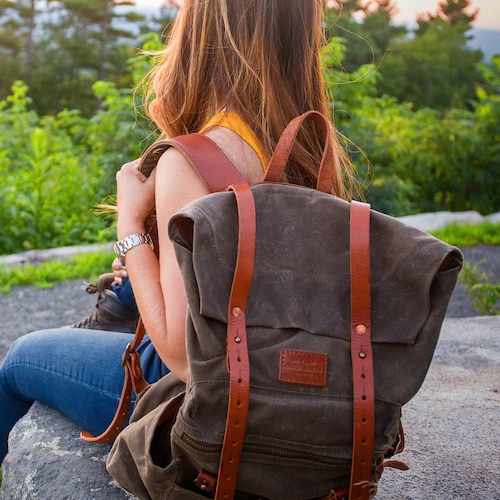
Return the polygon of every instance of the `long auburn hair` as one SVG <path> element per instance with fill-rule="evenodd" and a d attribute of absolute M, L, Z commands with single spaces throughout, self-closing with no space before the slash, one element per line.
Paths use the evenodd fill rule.
<path fill-rule="evenodd" d="M 185 0 L 173 27 L 166 45 L 148 78 L 149 84 L 146 96 L 148 113 L 166 138 L 198 131 L 216 112 L 227 109 L 237 112 L 253 130 L 270 158 L 286 125 L 295 117 L 309 110 L 315 110 L 329 116 L 320 58 L 320 49 L 324 42 L 323 22 L 324 0 Z M 315 187 L 323 145 L 313 123 L 304 126 L 287 166 L 285 180 L 306 186 Z M 351 165 L 332 128 L 331 132 L 336 154 L 335 176 L 333 194 L 349 200 L 357 190 Z"/>

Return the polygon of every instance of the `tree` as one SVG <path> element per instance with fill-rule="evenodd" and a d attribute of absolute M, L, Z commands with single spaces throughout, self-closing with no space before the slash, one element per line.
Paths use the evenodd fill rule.
<path fill-rule="evenodd" d="M 107 80 L 126 85 L 131 83 L 130 77 L 124 80 L 123 76 L 126 71 L 126 61 L 132 55 L 131 44 L 124 41 L 128 39 L 137 39 L 138 33 L 133 28 L 134 23 L 141 21 L 143 17 L 132 11 L 122 11 L 122 7 L 131 6 L 136 2 L 117 0 L 65 0 L 59 1 L 51 0 L 51 20 L 44 24 L 44 38 L 40 43 L 40 63 L 37 81 L 32 93 L 40 113 L 54 113 L 65 107 L 79 107 L 87 116 L 100 105 L 100 101 L 96 99 L 91 89 L 92 83 L 98 80 Z M 50 98 L 42 101 L 41 96 L 50 81 L 58 92 L 52 92 Z M 118 23 L 126 21 L 122 28 Z"/>
<path fill-rule="evenodd" d="M 468 47 L 466 32 L 471 28 L 470 23 L 475 18 L 475 14 L 466 14 L 464 10 L 469 6 L 470 0 L 448 0 L 439 4 L 440 10 L 436 15 L 425 15 L 418 20 L 418 27 L 414 32 L 413 38 L 395 38 L 390 45 L 390 49 L 380 69 L 381 76 L 378 87 L 379 95 L 387 94 L 396 97 L 400 101 L 411 101 L 417 108 L 426 107 L 441 109 L 447 109 L 451 107 L 470 108 L 470 104 L 475 96 L 475 88 L 482 79 L 476 65 L 482 60 L 482 52 Z"/>
<path fill-rule="evenodd" d="M 154 31 L 160 33 L 163 41 L 165 41 L 169 34 L 179 10 L 179 8 L 182 4 L 182 0 L 164 0 L 157 14 L 153 16 L 152 20 L 156 25 Z M 151 26 L 145 26 L 147 32 L 151 32 Z"/>
<path fill-rule="evenodd" d="M 110 47 L 116 40 L 126 38 L 135 38 L 135 34 L 129 29 L 115 27 L 114 21 L 126 21 L 130 23 L 141 21 L 145 18 L 133 11 L 121 12 L 116 11 L 118 7 L 131 6 L 135 5 L 135 1 L 131 0 L 62 0 L 62 4 L 66 13 L 65 25 L 72 28 L 73 36 L 83 34 L 87 43 L 95 44 L 97 57 L 95 64 L 97 72 L 97 79 L 101 80 L 105 78 L 109 59 Z M 73 22 L 69 23 L 70 18 Z"/>
<path fill-rule="evenodd" d="M 337 12 L 341 12 L 345 14 L 349 17 L 353 17 L 354 13 L 359 12 L 364 12 L 365 8 L 363 4 L 363 0 L 332 0 L 334 1 L 327 2 L 329 7 Z"/>
<path fill-rule="evenodd" d="M 40 12 L 41 0 L 0 0 L 0 54 L 2 58 L 2 73 L 0 77 L 0 98 L 5 97 L 9 94 L 11 84 L 15 81 L 21 79 L 30 82 L 31 76 L 31 69 L 35 55 L 35 33 L 37 25 L 37 19 Z"/>
<path fill-rule="evenodd" d="M 375 62 L 379 63 L 385 55 L 389 46 L 390 41 L 395 38 L 407 34 L 407 29 L 403 26 L 396 26 L 392 24 L 392 20 L 397 10 L 396 6 L 392 0 L 374 0 L 369 3 L 363 25 L 363 29 L 371 43 L 374 50 Z"/>
<path fill-rule="evenodd" d="M 346 40 L 346 51 L 343 64 L 347 72 L 353 72 L 366 64 L 378 64 L 382 61 L 391 39 L 402 34 L 406 33 L 406 28 L 392 25 L 391 20 L 395 12 L 395 6 L 392 0 L 372 0 L 363 2 L 359 0 L 351 0 L 344 2 L 339 0 L 331 4 L 327 12 L 327 38 L 340 37 Z"/>
<path fill-rule="evenodd" d="M 471 0 L 443 0 L 438 5 L 439 9 L 436 18 L 439 17 L 445 20 L 454 26 L 463 29 L 465 32 L 470 30 L 474 21 L 479 13 L 479 8 L 469 13 L 466 11 L 471 8 Z"/>
<path fill-rule="evenodd" d="M 4 22 L 0 22 L 0 50 L 4 70 L 0 76 L 0 97 L 8 95 L 10 87 L 15 80 L 23 80 L 29 85 L 34 108 L 41 114 L 53 114 L 65 108 L 79 108 L 89 116 L 101 103 L 92 92 L 92 85 L 95 81 L 104 79 L 122 86 L 130 85 L 132 80 L 126 69 L 126 62 L 133 54 L 133 42 L 138 41 L 139 34 L 138 23 L 144 20 L 143 16 L 127 8 L 136 3 L 129 0 L 21 0 L 0 0 L 0 13 Z"/>

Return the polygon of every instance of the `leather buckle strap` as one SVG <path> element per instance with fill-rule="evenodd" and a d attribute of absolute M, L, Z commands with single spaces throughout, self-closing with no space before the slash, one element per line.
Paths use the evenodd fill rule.
<path fill-rule="evenodd" d="M 200 134 L 191 134 L 167 140 L 159 141 L 148 148 L 141 159 L 140 170 L 148 177 L 156 166 L 161 155 L 170 147 L 176 147 L 191 163 L 209 192 L 223 191 L 228 185 L 233 183 L 237 184 L 246 182 L 244 178 L 224 152 L 209 138 Z M 122 357 L 122 363 L 125 373 L 125 379 L 118 407 L 111 423 L 105 431 L 98 436 L 94 436 L 85 430 L 80 435 L 81 439 L 91 442 L 105 444 L 109 443 L 115 439 L 125 425 L 130 410 L 132 389 L 138 394 L 149 385 L 143 377 L 140 362 L 140 355 L 136 351 L 145 336 L 145 330 L 141 317 L 139 319 L 132 343 L 128 344 Z M 156 215 L 153 211 L 145 222 L 154 243 L 155 254 L 159 256 L 159 249 L 156 219 Z"/>
<path fill-rule="evenodd" d="M 125 378 L 119 403 L 114 418 L 106 430 L 98 436 L 94 436 L 87 431 L 82 431 L 80 434 L 81 439 L 88 442 L 103 444 L 107 444 L 113 441 L 121 431 L 125 425 L 130 410 L 132 393 L 132 388 L 137 394 L 149 385 L 143 377 L 142 370 L 140 364 L 140 355 L 136 350 L 142 341 L 145 334 L 145 329 L 141 317 L 139 319 L 133 341 L 127 345 L 125 351 L 122 356 L 122 364 L 125 374 Z"/>
<path fill-rule="evenodd" d="M 349 490 L 348 486 L 343 488 L 335 488 L 331 490 L 330 490 L 329 494 L 321 499 L 322 500 L 348 500 L 349 498 Z"/>
<path fill-rule="evenodd" d="M 211 494 L 215 487 L 217 480 L 217 476 L 210 473 L 203 469 L 202 469 L 194 481 L 193 484 L 207 494 Z"/>
<path fill-rule="evenodd" d="M 254 267 L 256 231 L 256 215 L 253 194 L 249 186 L 245 185 L 229 186 L 234 192 L 237 201 L 239 220 L 237 261 L 231 290 L 228 311 L 227 338 L 227 357 L 230 379 L 228 410 L 224 438 L 220 460 L 217 486 L 214 500 L 232 500 L 235 494 L 238 470 L 245 435 L 248 412 L 250 384 L 250 372 L 246 328 L 246 308 Z"/>
<path fill-rule="evenodd" d="M 372 475 L 372 467 L 374 443 L 374 390 L 373 361 L 371 337 L 371 301 L 370 278 L 370 205 L 354 201 L 351 204 L 350 237 L 351 297 L 351 355 L 353 375 L 353 401 L 354 405 L 353 428 L 353 451 L 349 500 L 369 500 L 373 480 Z"/>

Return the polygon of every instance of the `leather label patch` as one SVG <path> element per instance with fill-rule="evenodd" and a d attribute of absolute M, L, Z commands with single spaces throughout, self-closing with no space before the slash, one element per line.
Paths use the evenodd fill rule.
<path fill-rule="evenodd" d="M 327 360 L 328 358 L 326 354 L 283 349 L 280 353 L 280 361 L 279 380 L 282 382 L 292 383 L 310 386 L 322 387 L 326 386 L 327 376 Z"/>

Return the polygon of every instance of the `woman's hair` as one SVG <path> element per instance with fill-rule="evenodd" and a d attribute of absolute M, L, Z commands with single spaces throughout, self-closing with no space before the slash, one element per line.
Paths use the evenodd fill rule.
<path fill-rule="evenodd" d="M 197 131 L 217 112 L 226 109 L 237 112 L 254 131 L 270 157 L 286 125 L 295 117 L 309 110 L 316 110 L 328 116 L 329 112 L 325 91 L 319 50 L 324 43 L 323 23 L 324 0 L 185 0 L 168 39 L 167 44 L 150 76 L 150 83 L 147 95 L 149 115 L 167 138 Z M 322 147 L 315 124 L 307 123 L 300 134 L 286 170 L 287 181 L 315 187 Z M 355 185 L 349 162 L 332 129 L 332 136 L 336 150 L 336 173 L 333 193 L 344 198 L 352 197 L 351 187 Z"/>

